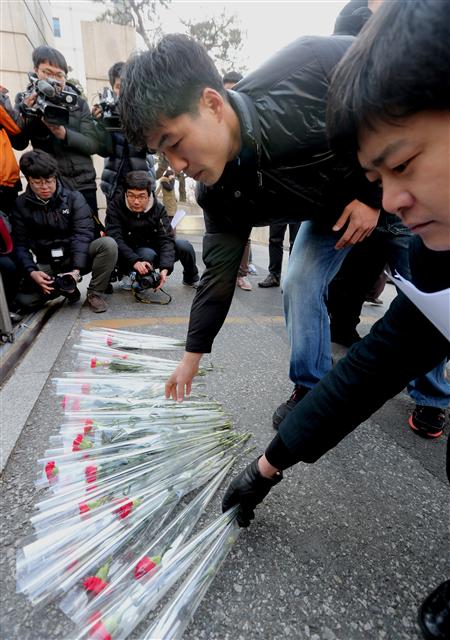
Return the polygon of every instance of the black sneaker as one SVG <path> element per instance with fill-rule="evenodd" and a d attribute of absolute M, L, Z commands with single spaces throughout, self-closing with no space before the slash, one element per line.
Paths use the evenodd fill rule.
<path fill-rule="evenodd" d="M 440 437 L 443 432 L 445 420 L 445 409 L 437 407 L 427 406 L 417 404 L 413 412 L 408 421 L 409 425 L 414 432 L 425 438 L 431 439 Z"/>
<path fill-rule="evenodd" d="M 192 282 L 187 281 L 183 279 L 182 284 L 188 287 L 190 287 L 196 289 L 198 288 L 200 279 L 198 276 L 197 279 Z"/>
<path fill-rule="evenodd" d="M 258 283 L 258 287 L 264 288 L 275 287 L 279 287 L 280 285 L 280 277 L 277 276 L 269 273 L 267 277 L 263 281 Z"/>
<path fill-rule="evenodd" d="M 331 342 L 341 345 L 345 347 L 350 348 L 352 345 L 361 340 L 361 337 L 356 330 L 347 330 L 343 331 L 335 327 L 330 322 L 330 332 Z"/>
<path fill-rule="evenodd" d="M 279 426 L 284 419 L 288 414 L 296 405 L 307 393 L 311 389 L 297 385 L 294 388 L 293 392 L 288 400 L 280 405 L 275 411 L 273 415 L 273 429 L 278 430 Z"/>
<path fill-rule="evenodd" d="M 448 640 L 450 637 L 450 580 L 447 580 L 438 586 L 422 603 L 418 611 L 418 622 L 423 635 L 428 640 Z"/>

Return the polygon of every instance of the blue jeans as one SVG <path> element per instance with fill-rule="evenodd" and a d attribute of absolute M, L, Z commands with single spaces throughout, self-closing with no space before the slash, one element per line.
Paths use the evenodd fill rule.
<path fill-rule="evenodd" d="M 310 221 L 305 221 L 301 226 L 292 249 L 286 277 L 283 284 L 284 307 L 288 337 L 291 346 L 290 377 L 294 384 L 312 388 L 332 367 L 331 341 L 326 298 L 329 284 L 338 271 L 350 247 L 338 250 L 334 248 L 339 236 Z M 415 403 L 439 407 L 447 407 L 450 400 L 450 386 L 444 379 L 445 362 L 431 372 L 411 382 L 407 389 Z M 381 224 L 372 234 L 380 234 L 380 238 L 391 243 L 396 249 L 391 251 L 390 267 L 397 270 L 406 278 L 410 277 L 408 250 L 410 235 L 400 222 L 395 222 L 393 217 L 387 216 L 385 224 Z"/>

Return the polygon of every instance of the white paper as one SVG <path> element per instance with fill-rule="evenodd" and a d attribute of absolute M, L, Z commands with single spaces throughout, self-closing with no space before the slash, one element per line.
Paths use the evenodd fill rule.
<path fill-rule="evenodd" d="M 178 209 L 172 219 L 171 224 L 172 228 L 175 229 L 175 228 L 184 217 L 187 213 L 183 210 Z"/>
<path fill-rule="evenodd" d="M 432 293 L 426 293 L 419 290 L 410 282 L 396 272 L 394 277 L 389 276 L 394 283 L 435 326 L 450 342 L 450 288 Z"/>

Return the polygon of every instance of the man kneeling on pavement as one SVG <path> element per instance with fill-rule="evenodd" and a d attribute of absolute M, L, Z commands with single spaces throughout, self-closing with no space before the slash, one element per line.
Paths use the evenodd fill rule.
<path fill-rule="evenodd" d="M 130 275 L 134 272 L 140 276 L 144 276 L 154 269 L 160 268 L 160 285 L 156 288 L 161 288 L 172 271 L 175 260 L 180 260 L 183 267 L 183 284 L 196 288 L 199 277 L 194 248 L 189 241 L 175 238 L 165 208 L 156 198 L 154 194 L 155 186 L 151 177 L 146 171 L 132 171 L 126 175 L 123 188 L 108 204 L 106 215 L 106 226 L 108 235 L 117 241 L 119 253 L 119 270 L 123 273 L 122 288 L 131 289 Z"/>
<path fill-rule="evenodd" d="M 20 160 L 20 168 L 28 183 L 25 193 L 16 198 L 13 214 L 13 238 L 18 263 L 27 275 L 22 290 L 18 295 L 18 303 L 24 308 L 36 308 L 43 305 L 47 300 L 63 295 L 71 304 L 80 299 L 80 292 L 77 286 L 82 276 L 93 271 L 87 294 L 87 304 L 96 313 L 107 311 L 107 304 L 103 294 L 109 289 L 110 276 L 116 264 L 118 251 L 116 242 L 110 237 L 97 237 L 96 225 L 90 208 L 82 194 L 65 187 L 58 177 L 58 167 L 53 157 L 40 149 L 24 153 Z"/>

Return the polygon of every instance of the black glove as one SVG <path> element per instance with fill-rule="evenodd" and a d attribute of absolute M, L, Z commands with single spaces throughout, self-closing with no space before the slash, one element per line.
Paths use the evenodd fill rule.
<path fill-rule="evenodd" d="M 251 463 L 237 476 L 233 479 L 226 492 L 222 502 L 222 511 L 226 511 L 236 504 L 240 505 L 237 515 L 237 521 L 240 527 L 248 527 L 252 519 L 254 519 L 254 509 L 266 496 L 272 488 L 282 480 L 283 476 L 281 471 L 273 478 L 267 478 L 262 476 L 258 468 L 258 463 L 259 457 Z"/>

